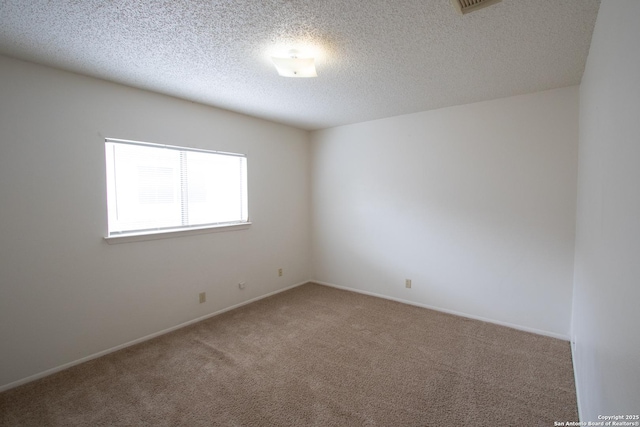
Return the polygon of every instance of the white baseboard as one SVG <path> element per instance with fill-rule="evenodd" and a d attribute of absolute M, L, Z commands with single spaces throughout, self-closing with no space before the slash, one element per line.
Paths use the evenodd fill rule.
<path fill-rule="evenodd" d="M 65 364 L 61 365 L 4 385 L 0 386 L 0 392 L 8 390 L 33 381 L 53 374 L 91 360 L 125 348 L 154 338 L 221 314 L 226 312 L 271 296 L 294 288 L 310 282 L 305 281 L 265 294 L 217 311 L 191 320 L 180 324 L 148 335 L 102 351 L 90 355 Z"/>
<path fill-rule="evenodd" d="M 311 280 L 310 282 L 343 290 L 354 292 L 385 299 L 442 312 L 449 314 L 490 323 L 540 335 L 546 336 L 566 341 L 570 341 L 570 337 L 567 335 L 560 334 L 519 325 L 469 314 L 430 305 L 411 301 L 399 298 L 392 297 L 382 294 L 366 291 L 315 280 Z"/>
<path fill-rule="evenodd" d="M 571 348 L 572 362 L 574 377 L 574 383 L 576 391 L 577 408 L 578 412 L 579 421 L 585 420 L 583 413 L 581 409 L 580 388 L 578 382 L 578 371 L 576 363 L 576 337 L 572 335 L 571 342 Z"/>

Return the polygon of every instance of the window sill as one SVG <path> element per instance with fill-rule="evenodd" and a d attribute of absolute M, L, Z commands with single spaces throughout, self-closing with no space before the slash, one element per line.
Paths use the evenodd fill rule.
<path fill-rule="evenodd" d="M 245 222 L 247 223 L 210 226 L 193 228 L 180 229 L 161 231 L 155 231 L 140 233 L 125 234 L 116 236 L 104 237 L 104 240 L 109 244 L 115 244 L 163 239 L 216 232 L 243 230 L 250 228 L 252 222 Z"/>

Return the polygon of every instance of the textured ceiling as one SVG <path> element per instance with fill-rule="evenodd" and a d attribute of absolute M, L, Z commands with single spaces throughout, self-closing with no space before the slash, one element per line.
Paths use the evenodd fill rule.
<path fill-rule="evenodd" d="M 11 56 L 252 115 L 306 129 L 316 129 L 578 84 L 581 80 L 600 0 L 507 0 L 462 17 L 447 0 L 111 0 L 0 0 L 0 53 Z M 316 56 L 317 78 L 279 78 L 269 59 L 270 55 L 287 52 L 293 48 Z"/>

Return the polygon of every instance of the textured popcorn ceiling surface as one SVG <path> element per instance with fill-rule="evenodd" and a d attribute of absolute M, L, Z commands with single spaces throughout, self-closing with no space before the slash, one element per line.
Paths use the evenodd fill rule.
<path fill-rule="evenodd" d="M 581 80 L 600 0 L 507 0 L 462 17 L 447 0 L 33 0 L 0 0 L 0 53 L 15 57 L 256 116 L 306 129 L 316 129 L 578 84 Z M 287 52 L 292 48 L 316 57 L 317 78 L 280 78 L 268 57 Z"/>

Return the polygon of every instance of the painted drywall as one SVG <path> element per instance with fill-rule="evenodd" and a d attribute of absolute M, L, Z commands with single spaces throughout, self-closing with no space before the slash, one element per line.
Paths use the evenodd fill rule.
<path fill-rule="evenodd" d="M 636 0 L 603 0 L 597 20 L 590 51 L 580 90 L 580 138 L 573 322 L 574 357 L 581 421 L 600 421 L 598 415 L 638 415 L 640 411 L 640 282 L 640 97 L 640 51 L 637 46 L 640 41 L 640 3 Z"/>
<path fill-rule="evenodd" d="M 312 277 L 318 281 L 507 324 L 569 339 L 573 271 L 578 132 L 578 86 L 391 118 L 312 132 Z M 405 288 L 405 279 L 412 279 L 412 289 Z"/>
<path fill-rule="evenodd" d="M 242 302 L 309 279 L 309 137 L 307 132 L 241 115 L 0 56 L 0 344 L 0 387 Z M 102 239 L 106 232 L 104 137 L 110 137 L 244 153 L 248 156 L 249 209 L 252 225 L 248 230 L 221 232 L 159 240 L 110 245 Z M 207 303 L 199 304 L 198 293 L 207 292 Z M 238 290 L 237 281 L 246 281 L 246 289 Z M 284 275 L 278 278 L 277 269 L 284 268 Z"/>

